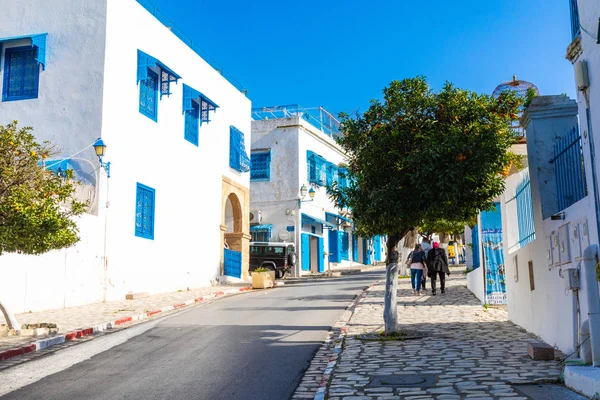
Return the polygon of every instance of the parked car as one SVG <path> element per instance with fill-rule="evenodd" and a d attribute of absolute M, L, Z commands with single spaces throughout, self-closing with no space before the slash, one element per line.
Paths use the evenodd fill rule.
<path fill-rule="evenodd" d="M 250 242 L 250 254 L 249 271 L 251 272 L 260 267 L 267 268 L 274 271 L 277 279 L 283 278 L 286 272 L 290 273 L 292 268 L 296 265 L 297 259 L 294 243 L 272 242 Z"/>

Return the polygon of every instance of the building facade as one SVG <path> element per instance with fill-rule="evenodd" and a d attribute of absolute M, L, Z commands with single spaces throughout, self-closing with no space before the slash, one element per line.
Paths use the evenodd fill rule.
<path fill-rule="evenodd" d="M 49 2 L 35 0 L 7 5 L 0 16 L 2 99 L 0 103 L 0 125 L 17 119 L 22 126 L 32 126 L 37 140 L 50 140 L 59 150 L 54 159 L 46 162 L 48 169 L 60 165 L 70 166 L 85 186 L 92 208 L 78 220 L 81 241 L 74 247 L 40 256 L 3 255 L 0 259 L 0 289 L 13 312 L 55 308 L 123 298 L 127 293 L 146 292 L 155 293 L 208 285 L 224 274 L 241 280 L 248 277 L 249 143 L 251 105 L 249 99 L 200 55 L 193 43 L 171 24 L 164 20 L 149 2 L 138 0 L 104 0 L 80 3 L 64 0 Z M 100 137 L 108 147 L 105 161 L 110 161 L 110 179 L 99 165 L 92 144 Z"/>
<path fill-rule="evenodd" d="M 253 109 L 251 156 L 252 160 L 251 179 L 251 233 L 253 241 L 294 242 L 298 256 L 296 274 L 312 272 L 323 272 L 331 267 L 368 264 L 385 260 L 385 242 L 382 237 L 362 238 L 354 233 L 351 212 L 338 206 L 327 194 L 327 188 L 335 182 L 342 186 L 350 184 L 345 166 L 346 155 L 334 139 L 338 134 L 339 122 L 322 108 L 308 109 L 294 105 Z"/>

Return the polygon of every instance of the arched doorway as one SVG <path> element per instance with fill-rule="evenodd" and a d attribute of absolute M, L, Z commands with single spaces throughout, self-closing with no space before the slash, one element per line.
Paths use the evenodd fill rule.
<path fill-rule="evenodd" d="M 223 184 L 222 223 L 221 227 L 223 248 L 221 263 L 221 275 L 233 278 L 248 279 L 248 270 L 249 250 L 249 241 L 250 237 L 249 230 L 249 190 L 223 176 Z"/>

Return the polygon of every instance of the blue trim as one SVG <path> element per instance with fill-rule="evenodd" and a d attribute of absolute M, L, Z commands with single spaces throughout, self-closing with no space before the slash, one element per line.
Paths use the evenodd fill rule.
<path fill-rule="evenodd" d="M 30 46 L 11 47 L 5 50 L 5 58 L 3 84 L 2 97 L 3 102 L 38 98 L 39 88 L 39 66 L 37 62 L 34 65 L 22 66 L 21 71 L 17 70 L 17 66 L 13 66 L 11 62 L 11 55 L 21 53 L 29 53 L 36 52 Z M 14 87 L 11 90 L 11 83 L 15 85 L 19 83 L 18 94 L 12 94 Z M 35 72 L 29 76 L 26 76 L 27 68 L 36 68 Z M 35 56 L 30 60 L 24 60 L 29 62 L 36 61 Z M 32 87 L 27 92 L 25 85 Z M 19 74 L 15 80 L 13 80 L 15 74 Z M 33 79 L 33 81 L 28 81 L 28 79 Z M 23 59 L 27 56 L 24 54 Z"/>
<path fill-rule="evenodd" d="M 155 212 L 155 189 L 137 182 L 136 192 L 135 227 L 135 236 L 152 240 L 154 240 Z"/>
<path fill-rule="evenodd" d="M 270 181 L 271 149 L 264 151 L 259 151 L 251 152 L 250 180 L 255 182 L 258 181 Z"/>
<path fill-rule="evenodd" d="M 534 217 L 530 179 L 528 172 L 522 181 L 517 186 L 516 200 L 519 237 L 519 243 L 520 247 L 523 247 L 535 240 L 536 237 L 535 232 Z M 484 232 L 485 228 L 484 226 L 482 232 Z"/>
<path fill-rule="evenodd" d="M 139 109 L 140 113 L 157 122 L 158 106 L 158 74 L 151 70 L 152 69 L 147 68 L 147 78 L 141 82 L 139 86 L 140 90 L 139 95 Z M 151 100 L 153 101 L 153 106 L 151 111 L 150 108 L 146 103 Z M 154 83 L 152 89 L 150 86 L 150 77 L 154 77 Z M 151 89 L 154 94 L 152 100 L 149 92 L 147 97 L 146 95 L 146 90 L 148 93 Z"/>
<path fill-rule="evenodd" d="M 182 113 L 191 110 L 196 106 L 199 108 L 200 126 L 203 122 L 210 123 L 210 112 L 216 112 L 216 110 L 219 106 L 202 93 L 187 85 L 183 83 L 183 92 L 182 109 Z"/>
<path fill-rule="evenodd" d="M 323 273 L 324 271 L 324 241 L 322 237 L 317 237 L 317 268 L 318 272 Z"/>
<path fill-rule="evenodd" d="M 250 159 L 247 154 L 245 149 L 245 145 L 244 134 L 239 130 L 233 126 L 230 126 L 230 156 L 229 163 L 230 167 L 240 172 L 246 172 L 250 171 Z"/>
<path fill-rule="evenodd" d="M 326 227 L 334 229 L 337 227 L 335 225 L 330 223 L 326 221 L 303 213 L 301 215 L 302 224 L 322 224 L 324 229 Z"/>
<path fill-rule="evenodd" d="M 199 109 L 196 103 L 192 110 L 186 110 L 184 117 L 184 139 L 198 147 L 199 129 Z"/>
<path fill-rule="evenodd" d="M 262 224 L 260 225 L 256 225 L 250 226 L 250 231 L 256 231 L 267 230 L 271 230 L 272 226 L 272 224 Z"/>
<path fill-rule="evenodd" d="M 46 59 L 47 39 L 48 33 L 41 33 L 37 34 L 18 36 L 12 37 L 0 38 L 0 44 L 4 42 L 19 40 L 24 39 L 31 39 L 31 46 L 37 48 L 36 61 L 42 66 L 42 70 L 45 70 L 46 66 Z"/>
<path fill-rule="evenodd" d="M 161 71 L 160 76 L 160 94 L 161 100 L 163 95 L 169 96 L 171 93 L 170 86 L 171 82 L 177 83 L 181 76 L 176 73 L 159 60 L 138 49 L 137 83 L 148 79 L 148 68 L 160 68 Z"/>
<path fill-rule="evenodd" d="M 338 220 L 337 222 L 338 224 L 342 223 L 339 221 L 344 221 L 350 223 L 352 223 L 352 220 L 349 219 L 340 215 L 328 212 L 325 213 L 326 219 L 333 218 L 337 219 Z"/>

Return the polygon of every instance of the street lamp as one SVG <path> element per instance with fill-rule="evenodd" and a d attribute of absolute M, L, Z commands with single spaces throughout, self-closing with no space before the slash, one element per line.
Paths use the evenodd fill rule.
<path fill-rule="evenodd" d="M 306 185 L 303 184 L 301 188 L 300 189 L 300 194 L 301 198 L 299 199 L 298 200 L 298 207 L 300 208 L 302 202 L 308 202 L 313 201 L 316 193 L 314 189 L 313 188 L 307 189 Z M 308 200 L 304 200 L 307 194 L 308 193 L 310 199 Z"/>
<path fill-rule="evenodd" d="M 106 151 L 106 147 L 107 147 L 101 138 L 98 138 L 94 144 L 93 146 L 95 150 L 95 152 L 98 157 L 100 165 L 106 171 L 108 179 L 109 177 L 110 179 L 110 162 L 107 163 L 103 162 L 103 158 L 105 155 Z"/>

